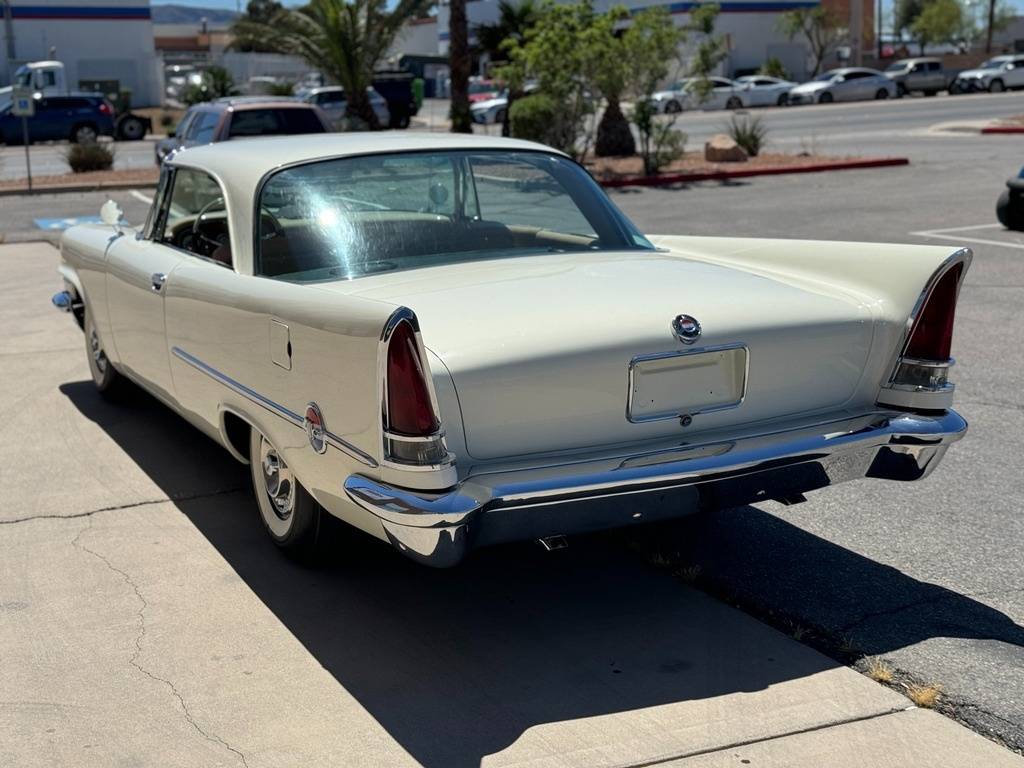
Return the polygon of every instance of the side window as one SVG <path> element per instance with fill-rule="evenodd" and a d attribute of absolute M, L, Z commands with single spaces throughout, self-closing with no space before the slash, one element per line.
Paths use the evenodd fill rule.
<path fill-rule="evenodd" d="M 933 72 L 937 72 L 941 71 L 942 67 L 941 62 L 928 62 L 928 71 Z"/>
<path fill-rule="evenodd" d="M 163 215 L 163 225 L 160 229 L 160 241 L 198 256 L 212 259 L 228 266 L 232 263 L 228 220 L 223 194 L 217 182 L 205 172 L 188 168 L 179 168 L 174 171 L 168 200 Z"/>
<path fill-rule="evenodd" d="M 194 120 L 190 128 L 187 140 L 199 144 L 212 143 L 215 129 L 219 120 L 219 114 L 215 112 L 200 112 Z"/>
<path fill-rule="evenodd" d="M 175 129 L 175 136 L 180 139 L 184 139 L 196 115 L 194 111 L 188 111 L 181 119 Z"/>

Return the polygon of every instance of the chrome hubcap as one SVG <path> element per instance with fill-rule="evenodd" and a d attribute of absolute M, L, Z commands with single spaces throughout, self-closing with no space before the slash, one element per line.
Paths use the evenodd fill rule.
<path fill-rule="evenodd" d="M 292 513 L 294 504 L 294 482 L 291 470 L 279 455 L 276 450 L 265 438 L 261 438 L 260 459 L 266 494 L 277 517 L 281 520 L 288 520 Z"/>
<path fill-rule="evenodd" d="M 101 375 L 106 372 L 107 360 L 104 352 L 101 346 L 95 329 L 91 329 L 89 341 L 91 354 L 97 370 Z"/>

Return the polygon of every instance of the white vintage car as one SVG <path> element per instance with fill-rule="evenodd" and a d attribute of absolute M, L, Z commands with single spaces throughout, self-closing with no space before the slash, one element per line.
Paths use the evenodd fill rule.
<path fill-rule="evenodd" d="M 475 546 L 534 537 L 552 546 L 566 534 L 650 521 L 760 500 L 801 501 L 805 492 L 859 477 L 914 481 L 927 476 L 967 425 L 950 407 L 953 387 L 947 380 L 954 309 L 971 252 L 926 246 L 642 235 L 579 165 L 541 145 L 499 138 L 384 133 L 269 138 L 184 149 L 165 163 L 148 221 L 137 229 L 120 222 L 115 203 L 104 206 L 104 224 L 73 227 L 61 241 L 64 288 L 53 300 L 82 325 L 92 378 L 105 395 L 130 380 L 156 396 L 251 467 L 259 512 L 275 543 L 299 553 L 314 545 L 324 511 L 392 544 L 418 562 L 449 567 Z"/>

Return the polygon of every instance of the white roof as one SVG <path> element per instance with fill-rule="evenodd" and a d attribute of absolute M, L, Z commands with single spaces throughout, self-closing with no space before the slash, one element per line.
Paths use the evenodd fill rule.
<path fill-rule="evenodd" d="M 314 160 L 377 153 L 433 150 L 486 149 L 511 150 L 538 150 L 561 154 L 549 147 L 537 143 L 494 136 L 406 131 L 378 131 L 296 135 L 239 139 L 180 150 L 168 161 L 175 166 L 189 166 L 206 170 L 237 194 L 245 189 L 254 194 L 258 182 L 268 173 L 279 167 Z"/>

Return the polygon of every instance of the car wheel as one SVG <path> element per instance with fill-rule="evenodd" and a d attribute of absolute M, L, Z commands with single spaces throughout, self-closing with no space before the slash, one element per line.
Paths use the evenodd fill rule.
<path fill-rule="evenodd" d="M 314 555 L 321 526 L 322 509 L 296 479 L 292 470 L 286 463 L 274 445 L 256 429 L 252 428 L 250 432 L 250 462 L 253 487 L 264 526 L 274 543 L 288 555 L 301 560 L 308 560 Z"/>
<path fill-rule="evenodd" d="M 777 106 L 787 106 L 789 102 L 788 99 L 788 94 L 784 93 L 780 94 L 777 100 Z"/>
<path fill-rule="evenodd" d="M 679 102 L 675 100 L 671 100 L 666 103 L 664 111 L 668 114 L 675 114 L 683 111 Z"/>
<path fill-rule="evenodd" d="M 146 128 L 144 121 L 134 116 L 130 116 L 122 119 L 118 125 L 118 136 L 121 140 L 132 141 L 140 140 L 145 136 Z"/>
<path fill-rule="evenodd" d="M 896 94 L 897 98 L 903 98 L 909 95 L 909 93 L 906 88 L 902 83 L 897 83 L 897 92 Z"/>
<path fill-rule="evenodd" d="M 126 386 L 124 379 L 116 370 L 106 355 L 92 319 L 90 310 L 87 305 L 85 309 L 83 327 L 87 357 L 91 375 L 97 390 L 105 399 L 117 399 Z"/>
<path fill-rule="evenodd" d="M 833 95 L 829 92 L 824 92 L 819 96 L 818 101 L 819 104 L 827 104 L 833 102 Z"/>
<path fill-rule="evenodd" d="M 889 94 L 888 90 L 884 88 L 879 88 L 875 95 L 875 100 L 884 100 L 888 98 Z"/>
<path fill-rule="evenodd" d="M 743 106 L 741 99 L 735 96 L 731 96 L 727 101 L 724 107 L 729 110 L 740 110 Z"/>
<path fill-rule="evenodd" d="M 989 92 L 994 93 L 1000 93 L 1006 90 L 1004 82 L 1000 79 L 995 79 L 989 84 L 988 88 Z"/>
<path fill-rule="evenodd" d="M 71 132 L 71 142 L 81 144 L 93 143 L 97 140 L 98 136 L 97 130 L 94 126 L 87 124 L 77 125 Z"/>
<path fill-rule="evenodd" d="M 1005 227 L 1012 230 L 1024 231 L 1024 200 L 1021 195 L 1013 193 L 1008 189 L 1003 191 L 997 202 L 996 213 L 998 221 Z"/>

